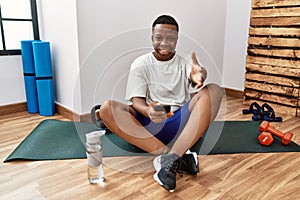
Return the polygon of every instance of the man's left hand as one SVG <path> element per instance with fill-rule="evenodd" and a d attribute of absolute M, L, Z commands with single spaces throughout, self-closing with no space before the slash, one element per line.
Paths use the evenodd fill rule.
<path fill-rule="evenodd" d="M 201 67 L 197 60 L 195 52 L 194 51 L 191 53 L 192 65 L 190 76 L 192 82 L 195 86 L 195 88 L 199 88 L 203 86 L 203 82 L 205 81 L 207 74 L 205 68 Z"/>

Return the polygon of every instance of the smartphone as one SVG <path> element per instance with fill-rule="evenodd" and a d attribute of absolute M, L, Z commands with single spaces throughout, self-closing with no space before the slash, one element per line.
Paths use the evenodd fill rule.
<path fill-rule="evenodd" d="M 154 108 L 155 111 L 166 111 L 164 112 L 169 113 L 171 110 L 171 106 L 169 105 L 155 105 Z"/>

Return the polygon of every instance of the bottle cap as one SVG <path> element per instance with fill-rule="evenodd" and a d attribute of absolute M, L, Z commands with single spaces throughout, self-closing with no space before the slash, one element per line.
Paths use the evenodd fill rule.
<path fill-rule="evenodd" d="M 86 136 L 86 141 L 89 143 L 95 143 L 100 142 L 100 137 L 105 134 L 105 130 L 100 130 L 102 131 L 95 131 L 88 133 L 84 136 Z"/>

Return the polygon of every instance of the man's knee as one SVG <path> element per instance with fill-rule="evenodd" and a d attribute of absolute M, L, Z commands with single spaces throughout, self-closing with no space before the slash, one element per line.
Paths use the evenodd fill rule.
<path fill-rule="evenodd" d="M 213 83 L 211 83 L 207 85 L 207 88 L 209 93 L 212 99 L 213 98 L 222 98 L 222 97 L 225 93 L 225 91 L 223 87 L 219 86 L 220 85 Z"/>
<path fill-rule="evenodd" d="M 195 95 L 198 96 L 198 100 L 201 96 L 206 96 L 211 98 L 212 97 L 216 95 L 218 95 L 222 96 L 224 93 L 224 89 L 217 84 L 213 83 L 209 83 L 211 84 L 208 84 L 201 90 Z"/>
<path fill-rule="evenodd" d="M 191 107 L 194 107 L 195 104 L 200 104 L 200 102 L 205 101 L 215 103 L 213 102 L 218 102 L 222 99 L 224 92 L 224 88 L 220 87 L 219 85 L 214 83 L 211 83 L 207 85 L 200 91 L 194 96 L 191 102 Z"/>
<path fill-rule="evenodd" d="M 207 88 L 212 91 L 216 91 L 221 92 L 225 89 L 223 88 L 217 84 L 215 83 L 211 83 L 207 85 Z"/>
<path fill-rule="evenodd" d="M 117 101 L 111 100 L 106 100 L 102 105 L 100 109 L 100 115 L 101 119 L 107 119 L 109 120 L 116 115 L 118 115 L 122 112 L 129 112 L 130 114 L 134 114 L 134 113 L 133 109 L 129 106 L 125 104 L 121 103 Z"/>
<path fill-rule="evenodd" d="M 108 100 L 106 101 L 101 105 L 99 113 L 101 119 L 105 119 L 110 116 L 111 111 L 112 107 L 112 100 Z"/>

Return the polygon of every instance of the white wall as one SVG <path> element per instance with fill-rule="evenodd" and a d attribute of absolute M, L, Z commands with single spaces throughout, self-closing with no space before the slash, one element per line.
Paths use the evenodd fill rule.
<path fill-rule="evenodd" d="M 164 13 L 173 15 L 179 23 L 181 34 L 177 50 L 186 53 L 196 49 L 198 58 L 210 71 L 211 80 L 223 73 L 223 86 L 230 88 L 243 90 L 246 51 L 249 20 L 250 0 L 191 0 L 187 2 L 176 0 L 161 1 L 157 0 L 150 1 L 130 0 L 125 1 L 119 0 L 76 0 L 38 0 L 38 8 L 41 39 L 51 42 L 56 102 L 80 114 L 89 112 L 90 107 L 96 103 L 101 103 L 108 98 L 123 99 L 129 64 L 136 56 L 151 50 L 150 32 L 149 27 L 157 16 Z M 22 102 L 26 101 L 23 81 L 21 56 L 0 56 L 0 90 L 1 94 L 0 105 Z"/>
<path fill-rule="evenodd" d="M 227 0 L 226 30 L 225 35 L 224 57 L 223 64 L 223 81 L 224 87 L 243 91 L 244 89 L 245 67 L 247 51 L 248 37 L 249 24 L 250 20 L 249 19 L 251 7 L 251 0 Z"/>
<path fill-rule="evenodd" d="M 0 106 L 3 105 L 7 105 L 26 101 L 24 86 L 23 70 L 21 56 L 0 56 L 0 94 L 1 92 L 0 99 Z"/>
<path fill-rule="evenodd" d="M 88 112 L 93 105 L 97 103 L 103 103 L 104 100 L 111 98 L 123 101 L 127 75 L 130 64 L 135 57 L 146 52 L 151 51 L 152 47 L 150 36 L 151 36 L 151 27 L 153 20 L 161 14 L 169 14 L 175 17 L 179 24 L 181 33 L 177 50 L 185 53 L 189 53 L 193 50 L 195 50 L 199 59 L 212 73 L 210 73 L 212 81 L 218 73 L 221 80 L 222 69 L 226 12 L 226 1 L 214 0 L 191 0 L 187 2 L 179 0 L 168 0 L 164 1 L 156 0 L 149 1 L 131 0 L 127 0 L 125 4 L 123 0 L 105 0 L 101 1 L 95 0 L 82 1 L 78 0 L 78 29 L 81 77 L 82 107 L 82 113 Z"/>
<path fill-rule="evenodd" d="M 55 90 L 55 98 L 56 102 L 78 113 L 81 113 L 81 97 L 80 90 L 75 90 L 76 81 L 79 76 L 78 40 L 77 31 L 77 13 L 76 2 L 73 0 L 39 0 L 38 4 L 38 8 L 40 32 L 40 36 L 41 40 L 49 41 L 51 45 L 52 60 Z"/>

